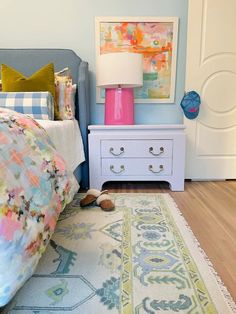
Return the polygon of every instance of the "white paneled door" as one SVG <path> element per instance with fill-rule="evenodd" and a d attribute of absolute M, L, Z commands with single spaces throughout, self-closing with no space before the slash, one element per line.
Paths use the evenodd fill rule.
<path fill-rule="evenodd" d="M 200 94 L 202 101 L 199 116 L 194 120 L 189 120 L 185 117 L 184 124 L 186 125 L 187 143 L 186 170 L 186 178 L 198 180 L 231 179 L 236 179 L 236 0 L 189 0 L 189 9 L 187 51 L 186 80 L 186 91 L 195 90 Z"/>

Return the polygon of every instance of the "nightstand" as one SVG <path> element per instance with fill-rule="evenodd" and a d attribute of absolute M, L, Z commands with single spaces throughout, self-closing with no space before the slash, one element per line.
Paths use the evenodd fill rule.
<path fill-rule="evenodd" d="M 108 181 L 168 181 L 172 191 L 184 191 L 185 151 L 185 134 L 183 125 L 89 125 L 89 158 L 90 188 L 101 189 L 103 184 Z"/>

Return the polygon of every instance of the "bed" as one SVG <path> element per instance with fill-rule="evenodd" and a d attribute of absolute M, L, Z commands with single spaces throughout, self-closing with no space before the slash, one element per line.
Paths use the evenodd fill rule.
<path fill-rule="evenodd" d="M 77 120 L 52 121 L 50 120 L 41 120 L 35 119 L 46 131 L 58 151 L 64 159 L 69 170 L 74 173 L 80 169 L 80 165 L 85 161 L 85 157 L 82 138 L 80 129 Z M 81 180 L 77 172 L 77 181 L 80 182 Z"/>
<path fill-rule="evenodd" d="M 75 101 L 76 108 L 75 115 L 77 120 L 56 121 L 46 120 L 36 120 L 24 114 L 4 108 L 0 108 L 0 241 L 0 307 L 8 303 L 17 291 L 33 273 L 53 233 L 59 215 L 66 205 L 72 200 L 74 195 L 78 190 L 79 184 L 84 187 L 88 187 L 87 140 L 87 127 L 89 120 L 88 82 L 88 64 L 84 62 L 71 50 L 57 49 L 0 49 L 0 62 L 16 68 L 28 77 L 39 68 L 50 62 L 54 63 L 55 72 L 69 66 L 74 82 L 78 83 L 78 90 Z M 61 142 L 68 144 L 61 147 Z M 76 174 L 76 180 L 72 173 Z"/>
<path fill-rule="evenodd" d="M 38 69 L 48 63 L 53 62 L 55 67 L 55 71 L 60 71 L 62 68 L 69 67 L 71 71 L 73 82 L 78 83 L 78 92 L 76 95 L 76 109 L 75 116 L 79 123 L 84 149 L 85 161 L 75 171 L 76 178 L 79 181 L 82 188 L 89 188 L 88 159 L 88 132 L 87 127 L 89 123 L 90 114 L 89 111 L 89 86 L 88 67 L 88 63 L 81 60 L 82 59 L 71 50 L 65 49 L 0 49 L 0 64 L 4 63 L 17 69 L 26 75 L 30 75 Z"/>

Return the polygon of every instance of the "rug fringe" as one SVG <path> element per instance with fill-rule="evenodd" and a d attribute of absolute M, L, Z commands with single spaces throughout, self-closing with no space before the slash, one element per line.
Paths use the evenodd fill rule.
<path fill-rule="evenodd" d="M 196 244 L 202 256 L 208 265 L 218 284 L 225 298 L 227 303 L 234 313 L 236 313 L 236 304 L 227 288 L 223 282 L 219 275 L 215 269 L 212 263 L 205 252 L 202 248 L 200 244 L 189 225 L 182 213 L 178 207 L 178 206 L 172 197 L 167 193 L 165 193 L 168 197 L 169 201 L 170 201 L 177 212 L 180 216 L 181 218 L 183 223 L 189 232 L 192 239 Z"/>

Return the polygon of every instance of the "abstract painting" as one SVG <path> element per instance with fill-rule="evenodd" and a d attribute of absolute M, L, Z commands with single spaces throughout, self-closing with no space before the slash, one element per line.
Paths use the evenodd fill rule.
<path fill-rule="evenodd" d="M 143 87 L 135 88 L 135 103 L 170 103 L 174 102 L 175 86 L 176 64 L 177 39 L 178 31 L 178 18 L 174 17 L 96 17 L 96 50 L 97 55 L 108 53 L 123 52 L 128 52 L 141 53 L 143 56 Z M 97 94 L 97 102 L 104 102 L 104 91 L 98 89 Z"/>

